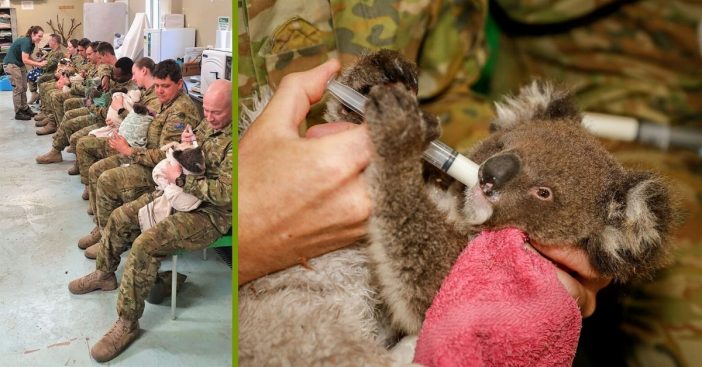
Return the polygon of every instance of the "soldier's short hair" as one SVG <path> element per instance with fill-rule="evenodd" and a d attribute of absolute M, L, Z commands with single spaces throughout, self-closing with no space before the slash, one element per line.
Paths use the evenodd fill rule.
<path fill-rule="evenodd" d="M 141 57 L 135 61 L 134 64 L 136 66 L 140 69 L 147 68 L 152 75 L 153 73 L 156 65 L 152 59 L 148 57 Z"/>
<path fill-rule="evenodd" d="M 50 37 L 52 39 L 58 44 L 62 44 L 62 37 L 60 35 L 56 34 L 51 34 Z"/>
<path fill-rule="evenodd" d="M 171 59 L 167 59 L 158 63 L 154 69 L 153 76 L 158 79 L 166 79 L 166 77 L 169 77 L 171 81 L 176 82 L 176 83 L 182 79 L 182 75 L 180 67 L 175 60 Z"/>
<path fill-rule="evenodd" d="M 77 48 L 79 45 L 79 40 L 75 39 L 70 39 L 68 42 L 72 47 Z"/>
<path fill-rule="evenodd" d="M 132 67 L 134 63 L 133 62 L 130 57 L 123 57 L 119 59 L 118 59 L 115 64 L 115 68 L 117 68 L 121 70 L 122 71 L 122 75 L 131 75 L 132 73 Z"/>
<path fill-rule="evenodd" d="M 84 48 L 88 48 L 91 44 L 91 42 L 90 40 L 86 38 L 82 38 L 82 39 L 78 41 L 78 45 Z"/>
<path fill-rule="evenodd" d="M 115 55 L 113 46 L 108 42 L 100 42 L 96 49 L 93 49 L 101 55 L 109 54 L 114 55 Z"/>
<path fill-rule="evenodd" d="M 94 51 L 96 52 L 98 47 L 101 42 L 102 41 L 93 41 L 95 42 L 91 42 L 89 47 Z"/>

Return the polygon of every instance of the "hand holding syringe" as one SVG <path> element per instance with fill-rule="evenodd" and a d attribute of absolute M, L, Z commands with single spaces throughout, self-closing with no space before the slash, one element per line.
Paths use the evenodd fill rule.
<path fill-rule="evenodd" d="M 422 156 L 425 160 L 469 187 L 474 186 L 477 182 L 479 166 L 464 156 L 438 140 L 433 140 Z M 350 109 L 362 116 L 364 115 L 364 109 L 367 98 L 353 89 L 338 82 L 332 79 L 328 82 L 327 89 L 329 93 Z"/>

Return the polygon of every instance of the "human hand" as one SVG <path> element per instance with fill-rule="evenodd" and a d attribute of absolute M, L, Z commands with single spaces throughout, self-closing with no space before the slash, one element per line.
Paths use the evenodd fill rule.
<path fill-rule="evenodd" d="M 290 74 L 284 78 L 269 104 L 239 143 L 238 168 L 238 203 L 239 285 L 261 276 L 294 265 L 353 243 L 367 233 L 367 222 L 371 209 L 371 201 L 362 172 L 369 163 L 372 149 L 366 126 L 361 125 L 335 124 L 309 129 L 306 137 L 299 137 L 298 128 L 308 112 L 311 104 L 320 100 L 329 79 L 341 67 L 335 59 L 308 71 Z"/>
<path fill-rule="evenodd" d="M 110 77 L 108 76 L 103 76 L 101 80 L 101 91 L 103 92 L 107 92 L 110 88 Z"/>
<path fill-rule="evenodd" d="M 593 268 L 585 251 L 581 248 L 574 246 L 549 246 L 541 245 L 532 241 L 532 246 L 542 255 L 556 264 L 557 277 L 569 293 L 576 301 L 584 318 L 590 316 L 594 313 L 596 305 L 596 294 L 611 282 L 611 278 L 602 276 Z"/>
<path fill-rule="evenodd" d="M 113 135 L 108 139 L 108 143 L 111 148 L 115 150 L 122 155 L 126 156 L 130 156 L 132 153 L 132 149 L 128 142 L 127 142 L 125 138 L 117 133 L 113 133 Z"/>
<path fill-rule="evenodd" d="M 46 66 L 46 65 L 48 61 L 47 60 L 43 60 L 39 62 L 38 61 L 38 66 L 42 68 L 45 66 Z"/>
<path fill-rule="evenodd" d="M 164 170 L 164 174 L 166 179 L 169 183 L 175 183 L 177 178 L 181 175 L 182 171 L 182 169 L 180 165 L 176 163 L 169 161 L 169 163 L 168 161 Z"/>
<path fill-rule="evenodd" d="M 114 129 L 118 128 L 120 126 L 116 122 L 109 118 L 108 117 L 105 121 L 106 125 Z"/>
<path fill-rule="evenodd" d="M 195 139 L 195 135 L 192 130 L 192 128 L 188 123 L 181 134 L 181 143 L 192 143 Z"/>

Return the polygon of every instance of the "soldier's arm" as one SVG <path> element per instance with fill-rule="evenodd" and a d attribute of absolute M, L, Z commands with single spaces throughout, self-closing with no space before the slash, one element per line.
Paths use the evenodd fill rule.
<path fill-rule="evenodd" d="M 173 108 L 169 111 L 167 111 L 168 115 L 164 124 L 161 132 L 158 146 L 160 147 L 171 142 L 180 142 L 181 135 L 186 124 L 192 125 L 198 121 L 196 114 L 195 116 L 196 111 L 193 106 L 192 110 L 187 108 Z M 137 147 L 133 147 L 131 156 L 133 161 L 148 167 L 153 167 L 166 157 L 165 153 L 159 148 L 150 149 Z M 181 112 L 184 116 L 180 116 Z"/>
<path fill-rule="evenodd" d="M 227 145 L 222 152 L 221 160 L 217 166 L 218 168 L 214 174 L 209 174 L 206 176 L 198 176 L 190 175 L 186 176 L 186 180 L 183 189 L 184 192 L 192 194 L 202 201 L 210 203 L 217 206 L 224 206 L 231 205 L 232 189 L 231 180 L 232 182 L 232 148 L 231 141 L 220 140 Z"/>

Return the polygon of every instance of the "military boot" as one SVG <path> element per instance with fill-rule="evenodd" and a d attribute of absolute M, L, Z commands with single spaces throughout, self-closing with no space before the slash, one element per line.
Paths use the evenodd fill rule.
<path fill-rule="evenodd" d="M 90 352 L 92 357 L 98 362 L 106 362 L 118 356 L 132 342 L 139 336 L 139 326 L 138 321 L 133 321 L 120 317 L 110 330 L 92 347 Z"/>
<path fill-rule="evenodd" d="M 68 175 L 77 175 L 80 173 L 79 170 L 79 166 L 77 162 L 77 160 L 72 167 L 67 171 Z"/>
<path fill-rule="evenodd" d="M 92 245 L 85 250 L 84 254 L 86 258 L 95 260 L 97 257 L 98 253 L 100 250 L 101 246 L 100 242 L 99 242 Z"/>
<path fill-rule="evenodd" d="M 42 112 L 39 112 L 38 114 L 34 116 L 34 120 L 37 121 L 46 119 L 47 116 Z"/>
<path fill-rule="evenodd" d="M 73 145 L 69 145 L 69 146 L 66 150 L 67 153 L 75 153 L 76 151 L 74 146 Z"/>
<path fill-rule="evenodd" d="M 68 287 L 70 292 L 77 295 L 91 292 L 97 290 L 110 291 L 116 289 L 118 285 L 114 272 L 109 273 L 103 272 L 99 270 L 95 270 L 94 272 L 74 280 L 70 282 Z"/>
<path fill-rule="evenodd" d="M 50 151 L 44 154 L 37 157 L 36 158 L 36 162 L 39 164 L 46 164 L 62 162 L 63 161 L 61 152 L 53 148 Z"/>
<path fill-rule="evenodd" d="M 57 125 L 55 121 L 53 120 L 49 120 L 47 124 L 41 128 L 37 130 L 36 129 L 36 134 L 41 136 L 42 135 L 52 134 L 53 133 L 57 131 Z"/>
<path fill-rule="evenodd" d="M 43 118 L 45 119 L 37 120 L 35 118 L 35 126 L 38 127 L 43 127 L 47 125 L 49 121 L 47 118 Z"/>
<path fill-rule="evenodd" d="M 95 244 L 101 239 L 101 233 L 98 227 L 96 225 L 91 232 L 87 235 L 82 237 L 78 242 L 78 247 L 81 249 L 86 249 Z"/>
<path fill-rule="evenodd" d="M 82 194 L 81 197 L 84 200 L 89 200 L 89 197 L 88 186 L 86 185 Z"/>

